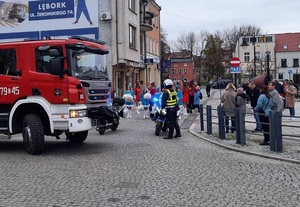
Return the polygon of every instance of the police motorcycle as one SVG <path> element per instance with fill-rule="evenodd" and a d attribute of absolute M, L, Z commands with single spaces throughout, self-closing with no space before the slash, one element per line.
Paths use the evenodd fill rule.
<path fill-rule="evenodd" d="M 112 104 L 108 103 L 107 105 L 104 105 L 97 107 L 89 109 L 89 115 L 93 120 L 93 125 L 96 126 L 96 130 L 98 131 L 100 135 L 104 134 L 106 130 L 110 129 L 113 131 L 117 130 L 117 129 L 119 125 L 120 117 L 125 118 L 127 117 L 128 113 L 128 109 L 124 107 L 125 100 L 120 97 L 116 97 L 112 100 Z"/>
<path fill-rule="evenodd" d="M 155 122 L 155 135 L 158 136 L 160 135 L 161 131 L 166 132 L 168 127 L 167 125 L 166 118 L 166 111 L 163 109 L 161 109 L 161 100 L 162 92 L 158 92 L 154 94 L 152 98 L 152 109 L 150 115 L 151 119 Z"/>

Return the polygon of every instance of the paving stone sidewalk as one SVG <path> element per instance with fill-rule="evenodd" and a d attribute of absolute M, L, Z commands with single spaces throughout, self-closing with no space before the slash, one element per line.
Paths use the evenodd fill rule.
<path fill-rule="evenodd" d="M 262 146 L 258 144 L 263 140 L 263 134 L 259 132 L 257 133 L 252 133 L 249 131 L 254 130 L 255 126 L 253 115 L 249 114 L 246 115 L 246 120 L 254 123 L 246 123 L 246 145 L 243 146 L 236 143 L 235 133 L 233 134 L 226 134 L 226 139 L 222 140 L 218 138 L 218 125 L 213 123 L 213 131 L 212 135 L 208 135 L 206 129 L 206 122 L 204 122 L 204 131 L 201 131 L 200 126 L 200 115 L 193 114 L 188 116 L 191 116 L 195 117 L 194 121 L 189 128 L 189 132 L 202 139 L 225 148 L 232 150 L 238 151 L 244 153 L 251 154 L 263 157 L 285 161 L 289 162 L 298 163 L 300 164 L 300 138 L 295 137 L 283 136 L 283 152 L 275 152 L 270 150 L 270 146 Z M 220 95 L 223 91 L 216 90 L 211 92 L 211 98 L 205 98 L 201 101 L 205 108 L 206 105 L 211 105 L 215 110 L 220 103 Z M 299 119 L 291 120 L 287 118 L 283 118 L 282 124 L 290 126 L 299 126 L 300 122 L 300 117 Z M 283 134 L 291 134 L 300 135 L 300 128 L 293 127 L 295 128 L 283 127 Z M 298 111 L 300 111 L 300 103 L 296 103 L 296 116 Z M 283 113 L 285 115 L 289 114 L 286 108 Z M 248 105 L 247 113 L 252 112 Z M 213 118 L 213 122 L 217 123 L 216 118 Z M 203 95 L 205 90 L 202 90 Z"/>

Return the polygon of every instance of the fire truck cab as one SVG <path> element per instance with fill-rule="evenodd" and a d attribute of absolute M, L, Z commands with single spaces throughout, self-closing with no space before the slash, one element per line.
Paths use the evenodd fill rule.
<path fill-rule="evenodd" d="M 24 146 L 27 152 L 31 154 L 39 154 L 43 152 L 44 144 L 45 140 L 44 136 L 53 136 L 58 138 L 62 133 L 66 133 L 66 138 L 71 142 L 81 143 L 87 138 L 88 130 L 93 128 L 91 118 L 88 117 L 87 109 L 92 106 L 96 107 L 102 104 L 105 104 L 107 96 L 110 92 L 111 83 L 105 73 L 106 67 L 105 54 L 108 54 L 108 49 L 102 42 L 87 38 L 75 36 L 68 39 L 27 40 L 18 42 L 0 43 L 0 133 L 7 135 L 7 138 L 11 138 L 11 135 L 22 133 Z"/>

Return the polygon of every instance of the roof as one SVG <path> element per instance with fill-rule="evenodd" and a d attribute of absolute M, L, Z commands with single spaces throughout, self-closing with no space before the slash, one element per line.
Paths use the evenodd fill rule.
<path fill-rule="evenodd" d="M 185 59 L 181 58 L 171 58 L 171 62 L 174 63 L 184 63 L 193 62 L 193 59 L 189 58 Z"/>
<path fill-rule="evenodd" d="M 275 46 L 276 52 L 291 52 L 300 51 L 300 33 L 285 33 L 281 34 L 275 34 L 275 42 L 276 48 Z"/>

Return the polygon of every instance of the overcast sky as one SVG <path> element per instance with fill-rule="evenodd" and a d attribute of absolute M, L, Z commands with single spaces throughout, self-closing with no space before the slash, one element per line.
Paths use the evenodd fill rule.
<path fill-rule="evenodd" d="M 187 33 L 192 31 L 198 34 L 202 30 L 208 31 L 212 33 L 216 31 L 222 31 L 225 29 L 230 29 L 236 26 L 248 25 L 251 24 L 261 28 L 264 34 L 271 34 L 293 32 L 300 32 L 300 0 L 155 0 L 161 7 L 161 27 L 167 31 L 167 41 L 175 41 L 180 34 L 185 32 Z"/>

